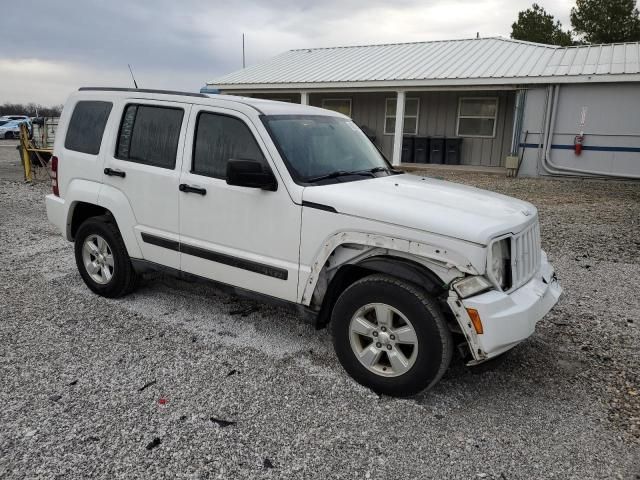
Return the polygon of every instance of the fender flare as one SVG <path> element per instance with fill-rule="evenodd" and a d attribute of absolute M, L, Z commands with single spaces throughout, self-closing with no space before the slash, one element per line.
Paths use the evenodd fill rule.
<path fill-rule="evenodd" d="M 137 223 L 133 210 L 126 196 L 119 190 L 107 184 L 102 184 L 97 201 L 98 205 L 110 211 L 115 220 L 130 257 L 140 259 L 144 258 L 135 232 L 135 227 Z"/>
<path fill-rule="evenodd" d="M 394 252 L 398 252 L 400 257 L 407 255 L 414 256 L 418 259 L 422 259 L 445 271 L 454 269 L 460 272 L 474 275 L 478 273 L 470 261 L 461 254 L 445 246 L 435 245 L 376 234 L 357 232 L 341 232 L 331 236 L 324 241 L 311 266 L 310 272 L 301 290 L 301 303 L 308 306 L 310 304 L 321 273 L 328 259 L 339 246 L 347 244 L 366 246 L 387 250 L 389 256 L 393 257 Z"/>
<path fill-rule="evenodd" d="M 94 205 L 98 204 L 99 193 L 102 185 L 94 181 L 82 179 L 72 179 L 66 189 L 64 196 L 67 199 L 73 199 L 73 202 L 64 202 L 67 204 L 66 211 L 66 224 L 64 233 L 67 240 L 72 242 L 71 226 L 74 213 L 76 206 L 80 203 L 85 203 Z"/>

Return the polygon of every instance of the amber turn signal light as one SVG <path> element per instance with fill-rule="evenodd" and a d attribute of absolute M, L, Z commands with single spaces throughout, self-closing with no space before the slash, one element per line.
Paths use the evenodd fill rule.
<path fill-rule="evenodd" d="M 472 308 L 466 308 L 467 312 L 470 318 L 475 330 L 477 334 L 483 334 L 483 327 L 479 314 L 477 310 Z"/>

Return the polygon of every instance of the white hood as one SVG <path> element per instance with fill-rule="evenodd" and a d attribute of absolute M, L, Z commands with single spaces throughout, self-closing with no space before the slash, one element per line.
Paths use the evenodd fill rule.
<path fill-rule="evenodd" d="M 492 238 L 509 232 L 516 233 L 537 216 L 537 209 L 529 203 L 503 195 L 455 183 L 407 174 L 319 186 L 305 187 L 302 200 L 333 207 L 340 213 L 425 231 L 487 245 Z"/>

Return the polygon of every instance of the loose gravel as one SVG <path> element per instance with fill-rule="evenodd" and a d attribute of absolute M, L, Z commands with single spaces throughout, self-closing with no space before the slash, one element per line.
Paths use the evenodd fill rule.
<path fill-rule="evenodd" d="M 42 201 L 48 187 L 0 180 L 0 478 L 343 478 L 583 479 L 640 478 L 639 371 L 640 184 L 592 181 L 514 180 L 494 176 L 452 174 L 447 177 L 532 201 L 540 210 L 544 245 L 566 292 L 556 309 L 539 326 L 535 335 L 497 363 L 471 369 L 456 361 L 434 389 L 409 400 L 380 397 L 352 381 L 336 362 L 326 330 L 317 331 L 286 310 L 230 296 L 206 284 L 185 282 L 159 275 L 145 281 L 133 295 L 114 301 L 91 294 L 76 272 L 71 246 L 47 222 Z"/>

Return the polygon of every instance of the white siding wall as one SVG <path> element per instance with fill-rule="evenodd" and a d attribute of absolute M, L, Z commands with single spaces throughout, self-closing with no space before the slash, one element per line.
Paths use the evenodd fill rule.
<path fill-rule="evenodd" d="M 565 85 L 560 87 L 552 146 L 573 146 L 575 136 L 583 130 L 585 134 L 584 146 L 600 150 L 584 150 L 580 156 L 576 155 L 572 149 L 560 148 L 551 148 L 551 158 L 555 164 L 565 167 L 627 175 L 640 175 L 640 84 L 621 84 Z M 530 134 L 526 141 L 529 145 L 538 143 L 545 109 L 546 89 L 531 89 L 527 95 L 523 131 L 529 130 Z M 538 159 L 543 153 L 534 148 L 526 148 L 521 174 L 528 175 L 546 175 Z M 579 126 L 583 108 L 587 108 L 584 127 Z M 614 151 L 634 148 L 637 151 Z"/>

